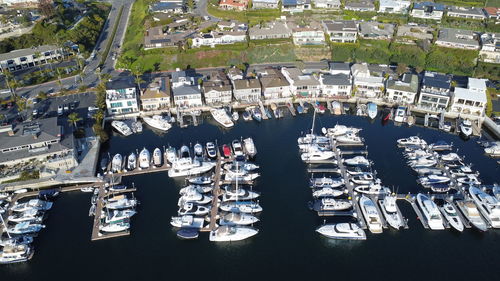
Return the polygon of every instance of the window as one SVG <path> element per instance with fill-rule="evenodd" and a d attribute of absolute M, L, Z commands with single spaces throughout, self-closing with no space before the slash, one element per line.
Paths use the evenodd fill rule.
<path fill-rule="evenodd" d="M 123 107 L 122 102 L 114 102 L 116 103 L 111 103 L 111 108 L 113 108 L 122 107 L 122 105 Z"/>
<path fill-rule="evenodd" d="M 133 102 L 131 101 L 127 101 L 127 106 L 132 106 L 133 104 Z"/>

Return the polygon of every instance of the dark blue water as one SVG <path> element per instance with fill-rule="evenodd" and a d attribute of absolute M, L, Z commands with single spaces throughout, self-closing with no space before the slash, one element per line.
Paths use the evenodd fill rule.
<path fill-rule="evenodd" d="M 231 130 L 223 131 L 209 121 L 199 126 L 186 129 L 174 128 L 162 137 L 147 129 L 141 134 L 125 138 L 114 136 L 103 149 L 103 153 L 128 153 L 135 149 L 171 146 L 217 140 L 219 144 L 228 143 L 236 138 L 252 136 L 258 149 L 257 162 L 261 167 L 261 176 L 255 189 L 262 192 L 260 202 L 264 209 L 257 227 L 261 230 L 258 235 L 245 241 L 230 244 L 209 242 L 207 233 L 194 241 L 179 241 L 169 223 L 170 217 L 176 214 L 179 186 L 163 172 L 125 178 L 126 183 L 134 182 L 138 190 L 135 195 L 141 202 L 137 215 L 132 219 L 131 236 L 94 242 L 90 241 L 92 220 L 88 215 L 90 195 L 77 192 L 60 196 L 46 222 L 47 228 L 41 232 L 35 243 L 36 251 L 34 258 L 28 263 L 0 267 L 0 280 L 236 280 L 373 280 L 500 280 L 500 231 L 489 231 L 483 235 L 469 229 L 460 234 L 449 231 L 434 232 L 423 229 L 410 205 L 404 202 L 398 203 L 403 213 L 409 220 L 410 229 L 398 232 L 386 230 L 380 235 L 368 235 L 368 240 L 361 242 L 332 241 L 320 236 L 313 230 L 324 221 L 307 209 L 306 204 L 311 198 L 306 167 L 300 160 L 296 140 L 299 134 L 310 129 L 311 115 L 275 120 L 245 123 L 241 121 Z M 332 126 L 337 123 L 360 127 L 376 170 L 383 183 L 398 189 L 400 193 L 422 191 L 395 144 L 396 139 L 418 134 L 429 142 L 444 140 L 454 143 L 459 153 L 481 173 L 481 178 L 487 185 L 500 181 L 500 168 L 495 161 L 484 156 L 480 147 L 472 140 L 465 142 L 457 136 L 421 127 L 397 127 L 391 124 L 382 127 L 379 119 L 371 123 L 365 118 L 350 116 L 333 117 L 327 114 L 318 118 L 317 127 Z"/>

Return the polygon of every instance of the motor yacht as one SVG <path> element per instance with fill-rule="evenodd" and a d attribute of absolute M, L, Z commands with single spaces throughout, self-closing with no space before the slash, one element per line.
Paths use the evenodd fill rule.
<path fill-rule="evenodd" d="M 371 102 L 367 104 L 367 113 L 370 119 L 375 119 L 378 113 L 377 105 L 374 103 Z"/>
<path fill-rule="evenodd" d="M 462 159 L 458 154 L 454 153 L 447 153 L 449 154 L 445 154 L 441 155 L 441 160 L 449 162 L 456 161 L 461 161 Z"/>
<path fill-rule="evenodd" d="M 364 139 L 354 134 L 351 133 L 349 134 L 342 135 L 337 137 L 336 140 L 339 145 L 350 145 L 363 144 Z"/>
<path fill-rule="evenodd" d="M 457 201 L 457 205 L 461 208 L 465 216 L 471 223 L 475 228 L 482 232 L 488 231 L 487 230 L 487 226 L 485 222 L 481 216 L 476 206 L 472 200 L 466 200 L 464 201 Z"/>
<path fill-rule="evenodd" d="M 435 230 L 444 230 L 443 218 L 436 204 L 430 199 L 426 195 L 419 193 L 417 196 L 417 202 L 423 214 L 429 225 L 430 229 Z"/>
<path fill-rule="evenodd" d="M 326 224 L 321 226 L 316 229 L 316 233 L 317 232 L 326 237 L 334 239 L 351 240 L 366 240 L 366 235 L 364 230 L 360 228 L 357 224 L 353 223 L 337 223 L 335 224 Z"/>
<path fill-rule="evenodd" d="M 165 157 L 164 157 L 168 163 L 173 163 L 177 158 L 177 153 L 176 149 L 172 147 L 168 147 L 165 152 Z"/>
<path fill-rule="evenodd" d="M 212 181 L 212 177 L 208 176 L 201 176 L 197 177 L 189 178 L 187 179 L 189 183 L 197 185 L 203 185 L 212 184 L 213 180 Z"/>
<path fill-rule="evenodd" d="M 196 175 L 205 173 L 209 171 L 215 167 L 215 163 L 202 161 L 194 160 L 190 158 L 180 158 L 173 162 L 171 168 L 168 172 L 169 177 L 182 177 Z"/>
<path fill-rule="evenodd" d="M 191 215 L 183 215 L 185 216 L 172 217 L 170 223 L 173 227 L 184 228 L 192 228 L 199 229 L 203 228 L 205 221 L 205 219 L 201 217 L 195 217 Z"/>
<path fill-rule="evenodd" d="M 199 158 L 197 159 L 203 158 L 203 147 L 200 143 L 196 143 L 193 148 L 194 156 L 195 158 Z"/>
<path fill-rule="evenodd" d="M 460 129 L 460 133 L 467 137 L 471 136 L 473 131 L 472 130 L 472 124 L 470 120 L 466 119 L 464 119 L 461 123 L 459 127 Z"/>
<path fill-rule="evenodd" d="M 121 134 L 125 136 L 129 136 L 130 135 L 133 133 L 131 129 L 125 122 L 119 121 L 112 121 L 111 123 L 112 127 L 116 130 Z"/>
<path fill-rule="evenodd" d="M 464 226 L 462 221 L 459 216 L 456 209 L 455 208 L 450 202 L 445 202 L 443 206 L 439 208 L 443 216 L 454 229 L 460 232 L 464 231 Z"/>
<path fill-rule="evenodd" d="M 222 215 L 219 220 L 219 225 L 223 226 L 224 225 L 234 226 L 237 225 L 250 225 L 255 223 L 259 221 L 259 219 L 255 216 L 250 214 L 229 212 L 229 213 Z"/>
<path fill-rule="evenodd" d="M 322 133 L 327 136 L 335 137 L 335 138 L 342 135 L 352 134 L 353 135 L 357 135 L 362 129 L 351 127 L 350 127 L 343 125 L 336 124 L 334 127 L 330 128 L 322 128 Z"/>
<path fill-rule="evenodd" d="M 8 217 L 9 222 L 16 222 L 14 223 L 22 222 L 26 221 L 36 223 L 41 223 L 42 221 L 43 214 L 40 214 L 38 209 L 33 208 L 31 208 L 23 212 L 20 212 L 14 213 Z"/>
<path fill-rule="evenodd" d="M 122 170 L 122 155 L 120 154 L 115 154 L 112 160 L 111 167 L 111 171 L 114 173 L 121 172 Z"/>
<path fill-rule="evenodd" d="M 10 209 L 14 212 L 25 212 L 31 210 L 29 209 L 34 209 L 38 211 L 46 211 L 52 208 L 53 203 L 51 202 L 38 199 L 31 199 L 27 202 L 21 203 L 16 202 Z"/>
<path fill-rule="evenodd" d="M 453 144 L 448 144 L 447 142 L 443 141 L 438 141 L 435 143 L 433 143 L 429 145 L 429 148 L 434 151 L 448 151 L 452 149 L 453 148 Z"/>
<path fill-rule="evenodd" d="M 21 235 L 40 232 L 39 231 L 46 226 L 36 223 L 32 223 L 25 221 L 26 222 L 21 222 L 17 224 L 13 227 L 8 229 L 8 233 L 17 235 Z"/>
<path fill-rule="evenodd" d="M 211 231 L 209 237 L 209 241 L 219 242 L 223 242 L 240 241 L 254 236 L 258 233 L 258 229 L 246 226 L 229 226 L 221 226 L 216 229 Z"/>
<path fill-rule="evenodd" d="M 351 177 L 350 179 L 354 184 L 361 185 L 367 185 L 371 183 L 375 180 L 372 173 L 362 173 L 362 174 Z"/>
<path fill-rule="evenodd" d="M 301 154 L 301 158 L 305 163 L 309 163 L 317 161 L 322 161 L 331 159 L 335 157 L 335 152 L 331 151 L 324 151 L 317 149 L 309 149 L 309 151 Z M 336 159 L 331 161 L 336 162 Z"/>
<path fill-rule="evenodd" d="M 133 121 L 131 127 L 132 131 L 135 133 L 141 133 L 143 131 L 143 127 L 141 122 L 139 121 Z"/>
<path fill-rule="evenodd" d="M 225 128 L 230 128 L 234 126 L 234 123 L 231 118 L 224 109 L 211 109 L 210 112 L 215 121 L 216 121 Z"/>
<path fill-rule="evenodd" d="M 160 115 L 154 115 L 151 117 L 143 117 L 144 122 L 148 125 L 155 129 L 157 129 L 163 131 L 168 131 L 172 126 L 169 122 L 169 120 Z"/>
<path fill-rule="evenodd" d="M 397 197 L 394 195 L 388 195 L 383 198 L 384 199 L 379 200 L 379 204 L 381 208 L 380 208 L 388 224 L 395 229 L 398 229 L 404 226 L 404 224 L 401 216 L 399 215 L 398 211 L 397 202 L 396 204 Z"/>
<path fill-rule="evenodd" d="M 157 167 L 160 167 L 162 164 L 162 154 L 160 149 L 159 148 L 155 148 L 155 150 L 153 152 L 153 165 Z"/>
<path fill-rule="evenodd" d="M 104 220 L 106 224 L 113 223 L 122 222 L 127 220 L 131 218 L 131 217 L 137 213 L 134 209 L 125 209 L 123 210 L 114 210 L 105 214 L 103 211 L 102 215 L 104 216 Z"/>
<path fill-rule="evenodd" d="M 423 146 L 427 145 L 427 142 L 419 137 L 417 136 L 409 136 L 411 137 L 399 139 L 397 140 L 398 146 L 402 147 L 409 146 Z"/>
<path fill-rule="evenodd" d="M 371 232 L 375 234 L 382 233 L 382 225 L 380 215 L 373 201 L 369 198 L 364 195 L 362 195 L 359 200 L 360 207 L 366 222 L 370 231 Z"/>
<path fill-rule="evenodd" d="M 233 163 L 228 163 L 223 166 L 223 167 L 225 170 L 233 173 L 237 173 L 246 174 L 249 172 L 255 171 L 256 170 L 260 168 L 258 165 L 251 163 L 244 163 L 237 165 Z M 241 169 L 241 171 L 238 171 L 238 169 Z"/>
<path fill-rule="evenodd" d="M 324 211 L 342 211 L 350 209 L 352 207 L 352 203 L 350 200 L 342 199 L 325 198 L 321 198 L 313 202 L 312 207 L 312 209 L 319 212 Z"/>
<path fill-rule="evenodd" d="M 500 202 L 495 197 L 488 194 L 475 186 L 471 186 L 469 189 L 469 192 L 472 198 L 478 207 L 479 210 L 483 216 L 490 223 L 493 228 L 500 228 Z"/>
<path fill-rule="evenodd" d="M 178 205 L 179 207 L 184 205 L 184 203 L 193 203 L 197 204 L 202 205 L 206 204 L 212 201 L 212 196 L 206 195 L 200 193 L 195 190 L 188 190 L 187 192 L 180 197 L 178 201 Z"/>
<path fill-rule="evenodd" d="M 9 264 L 27 261 L 31 259 L 33 255 L 33 251 L 31 246 L 27 244 L 10 244 L 3 247 L 3 248 L 0 252 L 0 264 Z"/>
<path fill-rule="evenodd" d="M 229 201 L 235 201 L 239 200 L 246 201 L 255 199 L 259 197 L 261 195 L 258 193 L 253 191 L 249 191 L 245 189 L 239 188 L 234 189 L 229 186 L 225 186 L 224 189 L 224 193 L 222 197 L 222 201 L 224 202 Z"/>
<path fill-rule="evenodd" d="M 441 169 L 435 168 L 421 167 L 419 168 L 414 168 L 415 172 L 420 176 L 437 175 L 443 175 L 443 171 Z"/>
<path fill-rule="evenodd" d="M 195 203 L 187 202 L 189 203 L 184 203 L 178 210 L 178 215 L 181 216 L 186 215 L 203 216 L 207 215 L 210 211 L 210 208 L 206 206 L 199 205 L 193 204 Z"/>
<path fill-rule="evenodd" d="M 500 156 L 500 143 L 497 143 L 488 147 L 484 148 L 484 152 L 488 155 L 492 157 L 496 157 Z"/>
<path fill-rule="evenodd" d="M 245 152 L 248 156 L 251 159 L 255 157 L 257 153 L 256 147 L 255 147 L 253 139 L 250 136 L 249 138 L 245 138 L 243 141 L 243 145 Z"/>
<path fill-rule="evenodd" d="M 413 168 L 431 167 L 435 166 L 437 164 L 437 160 L 432 157 L 422 157 L 415 160 L 408 161 L 409 166 Z"/>
<path fill-rule="evenodd" d="M 351 166 L 366 166 L 370 165 L 370 161 L 363 156 L 355 156 L 355 157 L 347 159 L 344 159 L 344 164 Z"/>
<path fill-rule="evenodd" d="M 240 141 L 238 140 L 233 140 L 232 142 L 232 146 L 233 152 L 235 156 L 235 157 L 242 156 L 244 155 L 243 148 L 243 147 Z"/>
<path fill-rule="evenodd" d="M 416 181 L 418 182 L 424 186 L 429 186 L 435 184 L 443 183 L 447 183 L 450 182 L 451 179 L 449 177 L 440 175 L 429 175 L 427 176 L 421 177 Z"/>
<path fill-rule="evenodd" d="M 466 175 L 462 177 L 459 177 L 456 179 L 459 183 L 467 185 L 480 185 L 481 183 L 481 182 L 477 177 L 476 175 Z"/>
<path fill-rule="evenodd" d="M 99 228 L 100 231 L 102 232 L 106 232 L 110 233 L 126 231 L 127 230 L 130 228 L 130 223 L 126 222 L 117 222 L 119 223 L 102 224 Z"/>
<path fill-rule="evenodd" d="M 220 205 L 220 209 L 227 212 L 248 213 L 258 213 L 262 211 L 262 207 L 257 203 L 249 201 L 227 201 L 229 202 L 224 202 Z"/>
<path fill-rule="evenodd" d="M 20 236 L 8 238 L 0 238 L 0 246 L 4 247 L 8 245 L 27 245 L 32 244 L 34 240 L 33 237 L 25 235 L 26 236 Z"/>
<path fill-rule="evenodd" d="M 242 182 L 249 182 L 254 180 L 261 175 L 258 173 L 249 173 L 245 172 L 245 174 L 233 173 L 226 173 L 223 180 L 233 182 L 239 181 Z"/>
<path fill-rule="evenodd" d="M 471 169 L 471 167 L 467 166 L 460 166 L 460 167 L 449 169 L 450 174 L 455 177 L 464 177 L 470 175 L 474 175 L 479 176 L 479 173 Z"/>
<path fill-rule="evenodd" d="M 132 171 L 132 170 L 136 169 L 137 165 L 137 158 L 134 152 L 133 152 L 131 153 L 130 153 L 127 159 L 127 169 L 128 171 Z"/>
<path fill-rule="evenodd" d="M 314 198 L 333 197 L 337 197 L 343 195 L 345 192 L 342 190 L 335 189 L 330 187 L 324 187 L 313 191 L 313 194 L 312 194 Z"/>
<path fill-rule="evenodd" d="M 151 157 L 150 152 L 145 148 L 142 149 L 139 155 L 139 167 L 142 169 L 146 169 L 150 167 Z"/>
<path fill-rule="evenodd" d="M 342 186 L 344 184 L 344 180 L 341 178 L 321 177 L 323 178 L 311 178 L 310 181 L 310 187 L 313 188 L 323 188 L 327 187 L 334 188 Z"/>
<path fill-rule="evenodd" d="M 407 108 L 402 106 L 401 106 L 396 109 L 396 110 L 394 118 L 394 122 L 397 122 L 402 123 L 406 121 L 406 112 Z"/>
<path fill-rule="evenodd" d="M 136 199 L 129 199 L 124 197 L 117 200 L 112 200 L 114 201 L 109 200 L 105 202 L 105 203 L 104 207 L 110 210 L 119 210 L 123 209 L 134 208 L 137 204 L 138 203 Z"/>
<path fill-rule="evenodd" d="M 206 149 L 208 157 L 214 159 L 217 157 L 217 151 L 214 143 L 212 142 L 207 142 L 206 145 Z"/>
<path fill-rule="evenodd" d="M 383 195 L 388 194 L 390 193 L 390 189 L 388 187 L 382 186 L 380 179 L 378 179 L 374 182 L 373 182 L 368 185 L 364 185 L 356 186 L 354 190 L 360 193 L 372 195 Z"/>
<path fill-rule="evenodd" d="M 184 195 L 189 193 L 192 192 L 197 192 L 201 194 L 208 193 L 212 191 L 214 186 L 212 185 L 190 185 L 180 189 L 179 193 L 180 195 Z"/>

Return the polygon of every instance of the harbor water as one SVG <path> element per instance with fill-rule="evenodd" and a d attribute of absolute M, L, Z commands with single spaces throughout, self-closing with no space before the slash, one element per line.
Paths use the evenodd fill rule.
<path fill-rule="evenodd" d="M 161 135 L 145 126 L 142 133 L 126 137 L 115 135 L 102 148 L 102 155 L 125 154 L 147 147 L 151 152 L 155 147 L 190 145 L 216 140 L 219 145 L 244 137 L 253 137 L 258 152 L 256 162 L 261 168 L 255 189 L 263 193 L 259 203 L 264 208 L 257 226 L 259 234 L 242 242 L 222 243 L 208 242 L 208 233 L 201 233 L 197 240 L 179 240 L 169 223 L 170 217 L 176 215 L 178 194 L 183 182 L 170 179 L 165 171 L 123 178 L 125 184 L 134 184 L 138 191 L 134 193 L 140 202 L 138 213 L 132 220 L 130 236 L 90 242 L 93 218 L 88 217 L 91 194 L 76 192 L 63 194 L 57 199 L 45 223 L 46 227 L 35 241 L 35 255 L 30 262 L 0 266 L 0 279 L 7 280 L 234 280 L 368 280 L 500 280 L 500 230 L 491 230 L 481 234 L 471 228 L 459 234 L 451 230 L 437 231 L 424 230 L 409 202 L 397 201 L 404 216 L 409 219 L 409 229 L 397 231 L 386 229 L 383 234 L 374 235 L 369 233 L 366 241 L 334 241 L 321 236 L 314 230 L 325 221 L 308 209 L 307 204 L 311 197 L 308 181 L 307 165 L 302 162 L 297 147 L 297 136 L 310 130 L 312 114 L 263 121 L 263 123 L 239 121 L 235 127 L 229 130 L 220 129 L 208 116 L 200 126 L 183 129 L 176 127 Z M 333 116 L 328 113 L 317 117 L 315 130 L 340 124 L 362 128 L 360 136 L 364 137 L 374 168 L 384 184 L 402 193 L 427 192 L 417 182 L 396 144 L 397 139 L 417 134 L 429 143 L 441 140 L 453 142 L 455 150 L 480 173 L 480 177 L 485 184 L 500 183 L 500 167 L 495 160 L 486 157 L 474 138 L 464 141 L 458 136 L 432 129 L 420 127 L 395 126 L 391 121 L 384 126 L 379 118 L 372 121 L 365 117 L 351 116 Z"/>

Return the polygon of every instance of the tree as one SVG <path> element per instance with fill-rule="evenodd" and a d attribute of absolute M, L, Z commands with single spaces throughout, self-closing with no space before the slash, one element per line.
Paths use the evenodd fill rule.
<path fill-rule="evenodd" d="M 22 117 L 27 107 L 26 99 L 24 98 L 20 98 L 16 97 L 15 100 L 15 101 L 17 108 L 18 111 L 21 116 Z"/>
<path fill-rule="evenodd" d="M 42 14 L 43 15 L 48 18 L 52 17 L 54 14 L 53 0 L 39 0 L 38 2 L 38 6 L 39 10 Z"/>
<path fill-rule="evenodd" d="M 11 96 L 14 100 L 16 97 L 16 90 L 19 86 L 20 85 L 11 72 L 5 72 L 5 76 L 7 85 L 9 89 L 11 92 Z"/>
<path fill-rule="evenodd" d="M 397 65 L 396 72 L 399 74 L 397 75 L 401 75 L 406 72 L 407 68 L 407 65 L 403 63 L 398 63 Z"/>
<path fill-rule="evenodd" d="M 140 71 L 138 65 L 133 71 L 135 78 L 134 80 L 138 87 L 140 93 L 142 93 L 141 84 L 145 82 L 142 78 L 141 76 L 142 74 Z"/>
<path fill-rule="evenodd" d="M 42 100 L 48 99 L 47 98 L 47 93 L 46 93 L 42 91 L 38 93 L 37 97 Z"/>
<path fill-rule="evenodd" d="M 68 120 L 66 120 L 76 128 L 77 127 L 77 123 L 83 119 L 77 114 L 79 113 L 73 112 L 68 115 Z"/>

